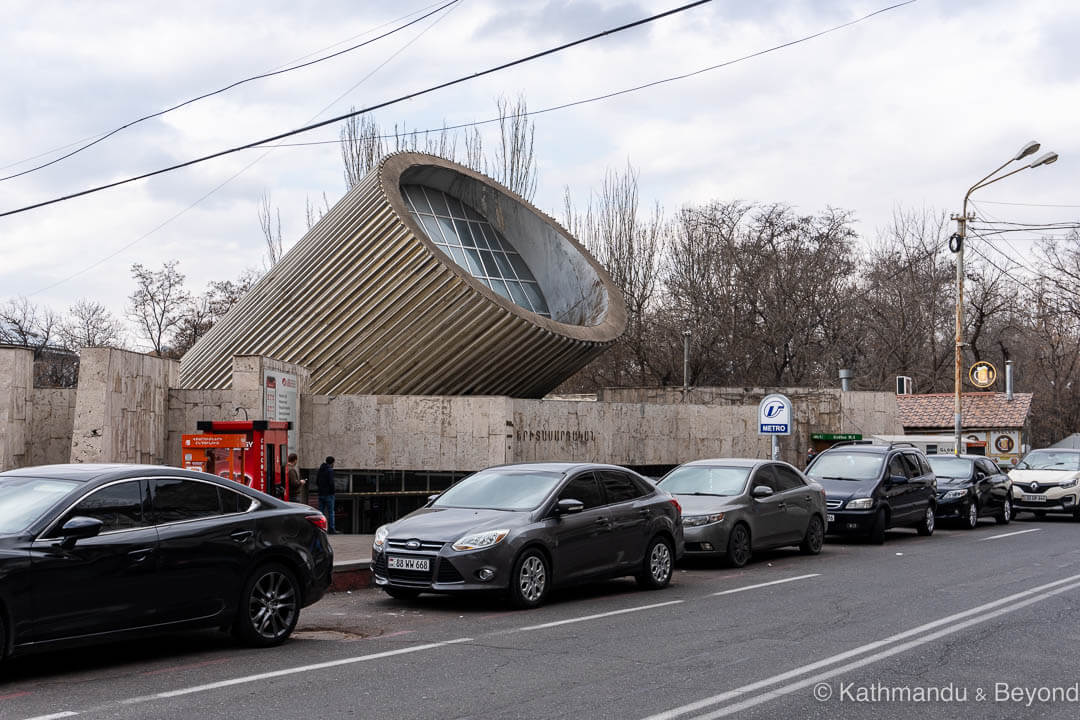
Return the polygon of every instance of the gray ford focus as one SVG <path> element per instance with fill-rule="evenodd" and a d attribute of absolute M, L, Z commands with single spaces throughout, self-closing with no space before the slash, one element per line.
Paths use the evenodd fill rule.
<path fill-rule="evenodd" d="M 683 551 L 681 511 L 675 499 L 637 474 L 620 467 L 594 464 L 548 463 L 497 466 L 465 478 L 419 510 L 376 530 L 373 548 L 374 582 L 395 598 L 413 598 L 422 592 L 501 591 L 515 607 L 530 608 L 542 604 L 552 587 L 631 574 L 643 588 L 662 588 L 670 582 L 673 564 Z"/>

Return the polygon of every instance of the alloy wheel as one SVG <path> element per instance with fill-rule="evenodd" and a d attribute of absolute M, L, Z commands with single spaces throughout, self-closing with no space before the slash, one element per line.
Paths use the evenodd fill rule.
<path fill-rule="evenodd" d="M 741 525 L 737 525 L 732 531 L 733 537 L 730 542 L 730 547 L 729 554 L 731 562 L 735 566 L 740 567 L 748 561 L 750 553 L 750 544 L 749 537 L 745 528 Z"/>
<path fill-rule="evenodd" d="M 523 561 L 519 574 L 519 588 L 522 597 L 530 603 L 538 601 L 543 595 L 546 585 L 546 571 L 543 561 L 536 555 L 531 555 Z"/>
<path fill-rule="evenodd" d="M 929 532 L 933 532 L 935 525 L 935 516 L 933 507 L 928 507 L 925 514 L 925 518 L 924 522 L 925 526 Z"/>
<path fill-rule="evenodd" d="M 252 627 L 259 636 L 267 640 L 275 640 L 291 628 L 298 609 L 297 594 L 291 578 L 276 570 L 272 570 L 263 575 L 253 586 L 249 598 L 249 615 Z"/>
<path fill-rule="evenodd" d="M 978 509 L 976 504 L 973 502 L 969 504 L 968 515 L 967 519 L 969 527 L 973 528 L 978 525 Z"/>
<path fill-rule="evenodd" d="M 654 545 L 650 557 L 650 572 L 654 581 L 659 584 L 666 583 L 671 574 L 672 564 L 671 551 L 666 542 L 662 541 L 657 541 Z"/>

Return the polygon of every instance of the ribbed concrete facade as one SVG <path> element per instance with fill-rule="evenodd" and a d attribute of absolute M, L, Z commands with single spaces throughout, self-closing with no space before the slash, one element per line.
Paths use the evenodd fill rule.
<path fill-rule="evenodd" d="M 413 152 L 390 155 L 361 183 L 354 188 L 222 319 L 182 358 L 181 385 L 188 388 L 228 388 L 233 355 L 262 355 L 309 368 L 312 394 L 508 395 L 515 397 L 542 397 L 619 337 L 625 328 L 625 307 L 620 293 L 604 269 L 552 219 L 490 179 L 449 161 Z M 551 319 L 533 313 L 490 290 L 433 243 L 411 213 L 402 195 L 401 185 L 423 185 L 463 201 L 499 230 L 528 264 L 549 302 Z"/>

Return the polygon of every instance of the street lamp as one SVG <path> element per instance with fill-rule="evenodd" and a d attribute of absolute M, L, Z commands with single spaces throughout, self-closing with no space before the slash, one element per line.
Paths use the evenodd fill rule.
<path fill-rule="evenodd" d="M 963 304 L 963 278 L 964 250 L 967 222 L 975 220 L 974 215 L 969 215 L 967 208 L 970 196 L 976 190 L 999 181 L 1024 170 L 1051 164 L 1059 158 L 1056 152 L 1048 152 L 1029 163 L 1002 175 L 996 175 L 1011 163 L 1021 160 L 1039 151 L 1040 144 L 1034 140 L 1023 145 L 1014 156 L 973 185 L 965 194 L 961 214 L 951 216 L 957 223 L 957 232 L 949 238 L 949 249 L 957 255 L 956 270 L 956 291 L 954 409 L 955 454 L 961 454 L 962 442 L 962 408 L 961 404 L 962 384 L 963 332 L 964 313 Z"/>

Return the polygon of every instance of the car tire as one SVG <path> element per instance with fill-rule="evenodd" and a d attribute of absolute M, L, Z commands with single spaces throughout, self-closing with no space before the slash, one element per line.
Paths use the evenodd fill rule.
<path fill-rule="evenodd" d="M 551 582 L 550 566 L 544 554 L 537 549 L 531 548 L 522 552 L 514 563 L 510 581 L 509 598 L 511 605 L 520 609 L 531 609 L 540 606 L 547 597 Z"/>
<path fill-rule="evenodd" d="M 924 536 L 929 536 L 933 534 L 936 523 L 934 511 L 934 506 L 928 505 L 925 511 L 922 519 L 916 526 L 918 534 Z"/>
<path fill-rule="evenodd" d="M 400 600 L 415 600 L 419 595 L 421 591 L 405 588 L 400 588 L 388 586 L 384 586 L 383 589 L 386 594 L 395 599 Z"/>
<path fill-rule="evenodd" d="M 881 545 L 885 543 L 885 533 L 887 522 L 887 515 L 885 509 L 879 509 L 875 517 L 874 522 L 869 533 L 868 538 L 872 544 Z"/>
<path fill-rule="evenodd" d="M 1013 513 L 1011 499 L 1009 498 L 1005 498 L 1002 509 L 995 519 L 998 524 L 1005 525 L 1009 524 L 1011 522 Z"/>
<path fill-rule="evenodd" d="M 970 501 L 967 506 L 961 519 L 964 528 L 970 530 L 974 529 L 978 526 L 979 514 L 979 509 L 977 503 L 974 501 Z"/>
<path fill-rule="evenodd" d="M 812 515 L 809 521 L 806 532 L 799 548 L 803 554 L 812 555 L 816 555 L 821 552 L 824 540 L 824 526 L 821 519 L 818 515 Z"/>
<path fill-rule="evenodd" d="M 238 638 L 246 644 L 256 647 L 269 647 L 280 645 L 290 636 L 298 621 L 301 605 L 300 588 L 293 572 L 280 563 L 267 563 L 257 567 L 245 583 L 241 595 L 241 600 L 233 627 Z"/>
<path fill-rule="evenodd" d="M 748 563 L 752 555 L 752 548 L 750 532 L 745 524 L 739 523 L 734 526 L 729 534 L 725 558 L 725 562 L 729 567 L 740 568 Z"/>
<path fill-rule="evenodd" d="M 649 544 L 644 558 L 642 570 L 636 577 L 637 584 L 645 589 L 654 590 L 660 589 L 668 585 L 672 577 L 674 560 L 674 552 L 670 541 L 662 536 L 655 536 Z"/>

